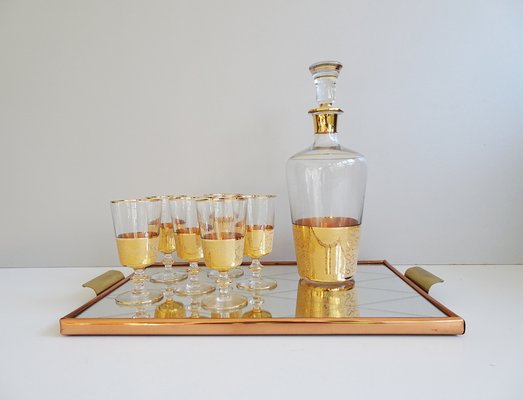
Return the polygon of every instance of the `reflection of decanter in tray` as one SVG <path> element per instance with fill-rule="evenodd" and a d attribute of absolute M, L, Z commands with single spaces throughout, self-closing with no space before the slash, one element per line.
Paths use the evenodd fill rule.
<path fill-rule="evenodd" d="M 356 287 L 352 280 L 343 285 L 323 284 L 316 284 L 301 278 L 298 284 L 296 307 L 296 317 L 319 317 L 336 318 L 359 317 L 359 312 Z"/>

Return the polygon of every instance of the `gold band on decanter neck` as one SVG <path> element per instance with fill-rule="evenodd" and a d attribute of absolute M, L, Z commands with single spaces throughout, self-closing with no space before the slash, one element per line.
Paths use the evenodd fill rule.
<path fill-rule="evenodd" d="M 315 133 L 320 134 L 337 133 L 337 114 L 315 114 L 313 117 L 314 127 Z"/>
<path fill-rule="evenodd" d="M 337 131 L 337 119 L 338 115 L 344 112 L 339 108 L 334 107 L 330 106 L 323 106 L 310 110 L 309 113 L 313 115 L 314 129 L 315 133 L 323 134 L 336 133 Z"/>

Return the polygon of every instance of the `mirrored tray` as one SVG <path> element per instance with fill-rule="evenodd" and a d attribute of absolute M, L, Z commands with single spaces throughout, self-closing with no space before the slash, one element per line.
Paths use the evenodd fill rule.
<path fill-rule="evenodd" d="M 295 262 L 266 262 L 263 274 L 277 280 L 278 286 L 273 290 L 259 292 L 263 300 L 262 309 L 266 312 L 252 316 L 252 304 L 241 310 L 229 313 L 213 313 L 203 310 L 198 311 L 200 318 L 191 318 L 190 306 L 191 298 L 175 296 L 176 318 L 163 319 L 154 317 L 157 303 L 139 311 L 149 313 L 152 318 L 135 318 L 137 309 L 117 305 L 114 299 L 120 293 L 128 290 L 131 285 L 128 277 L 110 287 L 87 303 L 60 320 L 61 334 L 66 335 L 275 335 L 298 334 L 429 334 L 434 335 L 463 334 L 465 329 L 464 320 L 428 295 L 413 282 L 401 274 L 386 261 L 360 261 L 353 287 L 318 286 L 299 278 Z M 201 278 L 208 281 L 206 268 L 202 268 Z M 162 267 L 156 266 L 147 269 L 149 275 Z M 253 293 L 235 289 L 250 299 Z M 148 282 L 149 286 L 157 288 L 162 286 Z M 243 264 L 245 274 L 249 273 L 248 266 Z"/>

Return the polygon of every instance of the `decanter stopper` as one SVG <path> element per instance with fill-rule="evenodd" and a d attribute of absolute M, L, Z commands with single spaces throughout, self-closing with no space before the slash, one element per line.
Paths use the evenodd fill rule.
<path fill-rule="evenodd" d="M 316 89 L 316 101 L 320 104 L 315 108 L 308 112 L 313 115 L 315 133 L 337 133 L 337 115 L 343 112 L 340 108 L 332 107 L 335 100 L 335 90 L 337 78 L 342 67 L 341 63 L 334 61 L 323 61 L 311 65 L 309 69 L 313 76 Z"/>
<path fill-rule="evenodd" d="M 342 67 L 341 63 L 334 61 L 325 61 L 312 64 L 309 68 L 310 71 L 313 76 L 316 89 L 316 101 L 322 105 L 331 105 L 335 100 L 335 87 L 337 78 Z"/>

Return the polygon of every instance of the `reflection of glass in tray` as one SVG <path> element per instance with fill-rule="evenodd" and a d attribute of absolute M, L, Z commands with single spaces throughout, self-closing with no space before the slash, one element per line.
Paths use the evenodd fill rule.
<path fill-rule="evenodd" d="M 154 314 L 155 318 L 161 318 L 165 319 L 170 318 L 185 318 L 185 308 L 183 303 L 169 299 L 164 302 L 156 307 Z"/>
<path fill-rule="evenodd" d="M 252 299 L 248 302 L 252 305 L 252 309 L 244 313 L 241 317 L 244 318 L 256 319 L 267 318 L 272 318 L 272 314 L 268 311 L 262 308 L 264 301 L 261 294 L 263 292 L 260 290 L 256 290 L 252 292 Z"/>

